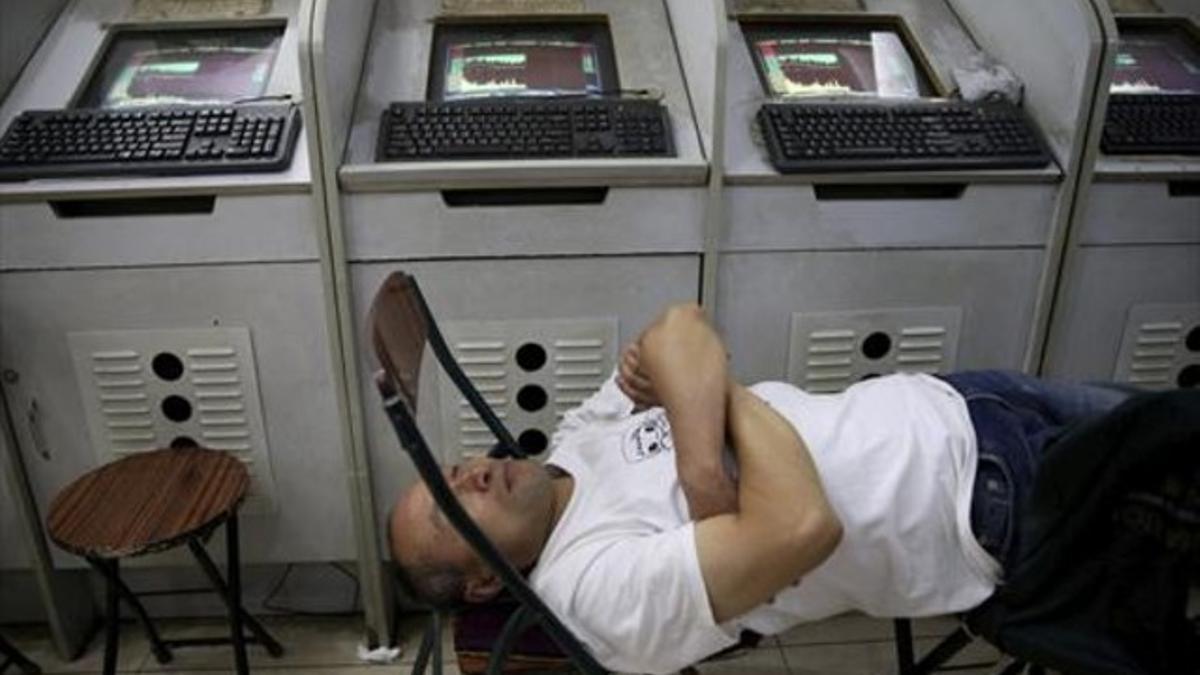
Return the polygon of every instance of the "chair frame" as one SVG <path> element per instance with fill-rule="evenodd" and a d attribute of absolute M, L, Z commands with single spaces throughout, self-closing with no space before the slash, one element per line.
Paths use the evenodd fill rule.
<path fill-rule="evenodd" d="M 973 664 L 944 667 L 947 662 L 977 638 L 970 629 L 966 619 L 962 625 L 935 645 L 918 660 L 914 653 L 911 618 L 899 618 L 893 620 L 894 638 L 897 655 L 897 671 L 899 675 L 928 675 L 945 670 L 966 668 Z M 1016 675 L 1022 672 L 1027 672 L 1031 675 L 1044 675 L 1045 671 L 1041 666 L 1016 659 L 999 671 L 999 675 Z"/>
<path fill-rule="evenodd" d="M 488 674 L 501 673 L 517 638 L 529 627 L 539 624 L 564 653 L 575 669 L 588 675 L 608 673 L 528 585 L 462 507 L 448 485 L 438 464 L 416 423 L 417 393 L 420 364 L 416 364 L 414 380 L 409 382 L 399 373 L 389 347 L 395 345 L 384 332 L 384 319 L 419 322 L 419 340 L 402 346 L 409 348 L 406 353 L 420 358 L 427 344 L 440 366 L 499 441 L 490 454 L 495 457 L 525 457 L 513 437 L 491 410 L 457 363 L 442 336 L 415 279 L 406 273 L 396 271 L 385 280 L 372 305 L 370 324 L 375 351 L 383 368 L 375 377 L 387 416 L 403 448 L 408 454 L 435 501 L 453 527 L 498 576 L 507 590 L 520 605 L 507 622 L 489 659 Z M 430 660 L 436 675 L 441 673 L 441 635 L 444 613 L 436 610 L 428 622 L 412 673 L 421 674 Z"/>
<path fill-rule="evenodd" d="M 10 665 L 15 667 L 23 673 L 27 675 L 39 675 L 42 671 L 39 666 L 30 660 L 2 636 L 0 636 L 0 657 L 4 658 L 0 662 L 0 673 L 3 673 Z"/>

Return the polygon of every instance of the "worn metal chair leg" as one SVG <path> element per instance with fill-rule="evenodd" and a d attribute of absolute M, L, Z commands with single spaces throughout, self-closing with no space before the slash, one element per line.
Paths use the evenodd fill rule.
<path fill-rule="evenodd" d="M 937 645 L 916 664 L 914 672 L 920 674 L 932 672 L 948 661 L 965 647 L 973 641 L 972 635 L 966 630 L 961 627 Z"/>
<path fill-rule="evenodd" d="M 523 604 L 509 617 L 492 649 L 486 671 L 486 675 L 502 675 L 505 662 L 519 638 L 532 624 L 537 619 Z"/>
<path fill-rule="evenodd" d="M 0 656 L 3 656 L 5 660 L 0 662 L 0 672 L 2 672 L 10 665 L 14 665 L 26 675 L 40 675 L 41 669 L 35 664 L 23 655 L 16 647 L 12 645 L 0 635 Z"/>
<path fill-rule="evenodd" d="M 423 675 L 426 667 L 435 648 L 435 644 L 440 643 L 440 613 L 435 611 L 426 625 L 418 652 L 412 670 L 413 675 Z"/>
<path fill-rule="evenodd" d="M 444 615 L 439 611 L 434 614 L 432 629 L 432 669 L 434 675 L 442 675 L 443 669 L 442 638 L 441 638 L 444 626 Z"/>
<path fill-rule="evenodd" d="M 227 603 L 227 609 L 232 610 L 228 605 L 229 601 L 229 594 L 226 583 L 222 577 L 216 565 L 208 555 L 203 546 L 197 539 L 190 539 L 188 543 L 189 548 L 220 597 Z M 262 644 L 271 656 L 277 657 L 283 654 L 283 648 L 254 617 L 245 611 L 240 605 L 236 605 L 240 613 L 241 621 L 254 635 L 258 643 Z"/>

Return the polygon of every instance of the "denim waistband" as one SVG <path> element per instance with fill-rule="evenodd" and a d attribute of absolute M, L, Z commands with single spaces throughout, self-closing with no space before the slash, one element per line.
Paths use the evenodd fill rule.
<path fill-rule="evenodd" d="M 1049 446 L 1074 423 L 1102 414 L 1128 397 L 1131 392 L 1102 386 L 1045 381 L 1018 373 L 1003 371 L 973 371 L 940 376 L 964 397 L 977 439 L 978 463 L 970 513 L 972 530 L 980 544 L 1009 571 L 1013 566 L 1020 547 L 1020 510 L 1031 489 L 1042 457 Z"/>

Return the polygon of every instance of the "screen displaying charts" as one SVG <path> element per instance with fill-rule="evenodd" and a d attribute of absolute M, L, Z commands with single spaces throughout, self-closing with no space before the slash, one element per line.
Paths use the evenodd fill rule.
<path fill-rule="evenodd" d="M 474 22 L 445 21 L 435 24 L 426 98 L 435 101 L 454 101 L 503 97 L 605 96 L 619 94 L 620 88 L 612 39 L 608 24 L 602 20 L 559 21 L 555 20 Z"/>
<path fill-rule="evenodd" d="M 444 100 L 484 97 L 513 96 L 598 95 L 606 89 L 600 70 L 597 46 L 589 43 L 561 40 L 515 39 L 458 43 L 447 45 Z"/>
<path fill-rule="evenodd" d="M 863 27 L 802 24 L 786 25 L 743 24 L 743 28 L 761 79 L 768 94 L 776 98 L 853 95 L 911 99 L 931 95 L 930 80 L 916 65 L 900 34 L 890 27 Z"/>
<path fill-rule="evenodd" d="M 191 30 L 132 30 L 116 32 L 110 41 L 106 53 L 78 103 L 78 107 L 123 108 L 150 105 L 223 103 L 260 96 L 265 91 L 283 34 L 283 26 L 276 27 Z"/>
<path fill-rule="evenodd" d="M 1181 27 L 1138 27 L 1134 28 L 1122 28 L 1116 59 L 1116 66 L 1110 92 L 1117 94 L 1145 94 L 1200 93 L 1200 45 Z"/>

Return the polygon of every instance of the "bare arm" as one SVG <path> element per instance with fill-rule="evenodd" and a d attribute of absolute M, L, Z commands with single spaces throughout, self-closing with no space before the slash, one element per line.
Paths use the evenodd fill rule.
<path fill-rule="evenodd" d="M 748 612 L 820 565 L 833 553 L 842 537 L 841 523 L 829 503 L 809 451 L 790 423 L 742 386 L 731 383 L 728 398 L 729 431 L 739 459 L 740 472 L 737 487 L 737 511 L 703 520 L 696 525 L 696 544 L 702 573 L 715 619 L 719 624 Z"/>
<path fill-rule="evenodd" d="M 622 356 L 619 385 L 639 406 L 662 405 L 670 422 L 680 480 L 692 519 L 697 521 L 737 509 L 736 487 L 725 471 L 722 456 L 725 438 L 728 367 L 724 345 L 697 304 L 684 304 L 668 308 Z"/>

